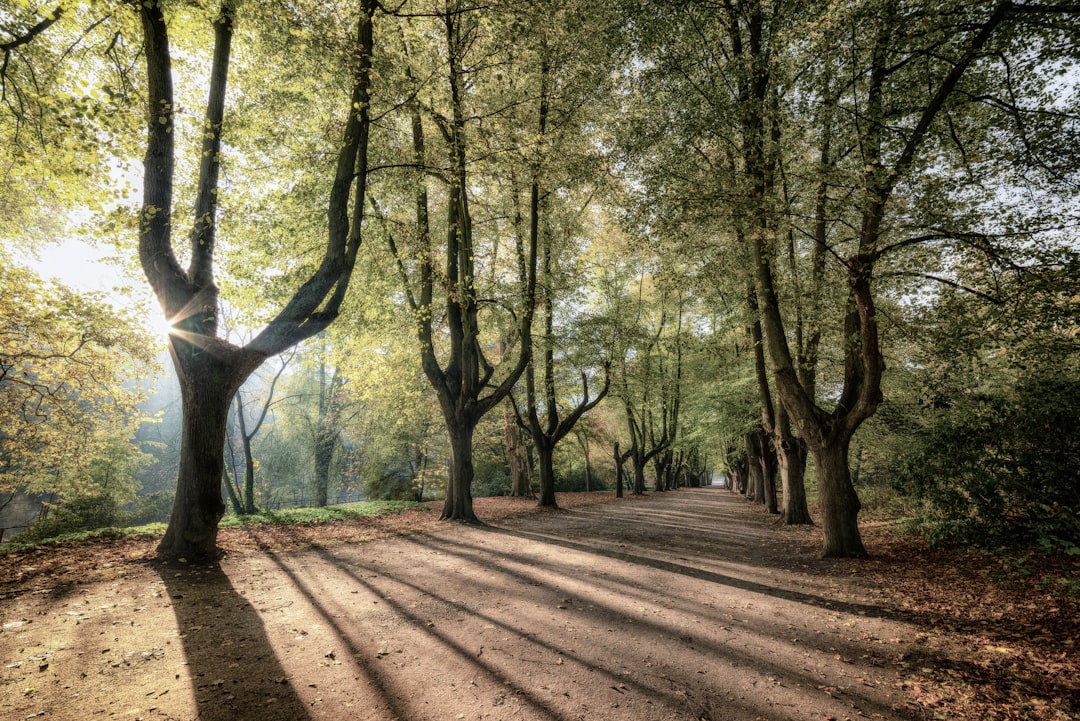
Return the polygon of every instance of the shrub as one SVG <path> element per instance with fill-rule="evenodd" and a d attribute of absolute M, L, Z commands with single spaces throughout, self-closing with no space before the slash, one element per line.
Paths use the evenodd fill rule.
<path fill-rule="evenodd" d="M 135 499 L 134 510 L 130 512 L 125 520 L 125 525 L 143 525 L 151 523 L 168 522 L 174 496 L 174 491 L 157 491 L 152 493 L 139 496 Z"/>
<path fill-rule="evenodd" d="M 20 535 L 19 541 L 37 541 L 62 535 L 115 526 L 122 515 L 114 498 L 106 493 L 72 498 L 54 507 L 48 516 L 38 521 Z"/>
<path fill-rule="evenodd" d="M 1039 546 L 1068 550 L 1080 546 L 1080 519 L 1075 512 L 1080 505 L 1080 382 L 1074 379 L 1041 377 L 1020 382 L 1013 392 L 986 393 L 967 397 L 940 411 L 928 428 L 917 435 L 913 449 L 898 459 L 896 483 L 899 489 L 923 501 L 922 525 L 932 543 L 960 542 L 986 546 L 1014 545 Z"/>

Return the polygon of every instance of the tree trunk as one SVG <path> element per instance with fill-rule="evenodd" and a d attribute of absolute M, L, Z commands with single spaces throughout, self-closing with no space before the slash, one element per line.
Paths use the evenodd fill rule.
<path fill-rule="evenodd" d="M 546 442 L 535 443 L 538 461 L 538 472 L 540 484 L 539 506 L 553 509 L 558 508 L 555 495 L 555 480 L 553 466 L 553 457 L 554 445 Z"/>
<path fill-rule="evenodd" d="M 255 469 L 251 439 L 245 436 L 243 440 L 243 446 L 245 462 L 244 501 L 244 510 L 246 514 L 250 515 L 255 513 L 254 491 Z"/>
<path fill-rule="evenodd" d="M 324 428 L 320 428 L 316 435 L 314 454 L 314 474 L 315 506 L 324 508 L 328 503 L 328 490 L 330 478 L 330 472 L 337 435 L 336 431 L 329 431 Z"/>
<path fill-rule="evenodd" d="M 761 429 L 758 433 L 761 451 L 760 460 L 762 469 L 763 489 L 763 497 L 762 501 L 768 514 L 779 514 L 777 500 L 776 483 L 778 464 L 777 455 L 769 441 L 769 435 Z"/>
<path fill-rule="evenodd" d="M 533 497 L 533 493 L 529 463 L 529 452 L 512 410 L 508 404 L 504 406 L 503 419 L 508 461 L 511 475 L 511 488 L 510 495 L 514 497 Z"/>
<path fill-rule="evenodd" d="M 800 439 L 789 434 L 785 436 L 781 435 L 776 438 L 776 444 L 778 448 L 777 459 L 779 464 L 783 496 L 783 522 L 787 525 L 812 525 L 813 522 L 809 512 L 805 488 L 805 472 L 807 456 L 807 449 Z"/>
<path fill-rule="evenodd" d="M 848 462 L 849 439 L 845 438 L 821 445 L 811 445 L 817 476 L 820 502 L 823 519 L 824 543 L 823 557 L 863 558 L 867 556 L 857 525 L 857 517 L 861 505 L 851 481 Z"/>
<path fill-rule="evenodd" d="M 623 498 L 623 482 L 625 470 L 624 467 L 625 457 L 620 451 L 619 443 L 615 441 L 613 454 L 616 468 L 615 477 L 616 498 Z"/>
<path fill-rule="evenodd" d="M 481 524 L 473 509 L 471 487 L 474 477 L 473 452 L 473 438 L 476 424 L 448 419 L 447 423 L 451 448 L 450 476 L 444 505 L 440 520 L 455 520 L 473 524 Z"/>
<path fill-rule="evenodd" d="M 592 471 L 590 455 L 590 445 L 587 436 L 581 435 L 579 439 L 583 454 L 586 492 L 591 492 L 592 478 Z"/>
<path fill-rule="evenodd" d="M 642 495 L 646 492 L 645 471 L 646 459 L 639 454 L 635 454 L 633 461 L 633 495 Z"/>
<path fill-rule="evenodd" d="M 229 409 L 233 396 L 243 380 L 254 368 L 240 369 L 181 340 L 173 339 L 173 355 L 181 386 L 183 426 L 176 493 L 167 530 L 157 549 L 163 555 L 191 560 L 214 560 L 218 555 L 216 541 L 218 524 L 225 510 L 220 484 L 224 473 L 224 444 Z"/>
<path fill-rule="evenodd" d="M 747 455 L 748 485 L 746 493 L 748 499 L 763 506 L 765 502 L 765 482 L 763 470 L 764 466 L 762 459 L 761 437 L 757 430 L 744 435 Z"/>

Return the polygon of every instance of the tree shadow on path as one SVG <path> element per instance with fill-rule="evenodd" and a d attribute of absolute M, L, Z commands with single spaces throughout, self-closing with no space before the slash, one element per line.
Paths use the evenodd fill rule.
<path fill-rule="evenodd" d="M 165 565 L 157 568 L 170 597 L 185 655 L 200 721 L 234 721 L 238 719 L 257 718 L 261 721 L 304 721 L 312 718 L 308 708 L 292 687 L 268 637 L 260 614 L 234 587 L 228 576 L 217 565 L 196 567 Z"/>

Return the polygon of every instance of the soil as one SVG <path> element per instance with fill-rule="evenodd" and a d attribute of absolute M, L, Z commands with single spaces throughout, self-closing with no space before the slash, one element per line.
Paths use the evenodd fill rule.
<path fill-rule="evenodd" d="M 555 721 L 728 721 L 830 719 L 1068 719 L 1080 712 L 1080 669 L 1074 645 L 1079 627 L 1076 600 L 1029 582 L 993 585 L 989 559 L 932 552 L 881 527 L 864 528 L 871 561 L 820 560 L 820 529 L 785 527 L 740 497 L 719 489 L 687 489 L 613 501 L 608 494 L 559 494 L 559 512 L 538 512 L 528 499 L 477 499 L 476 510 L 489 524 L 478 527 L 440 523 L 436 506 L 374 521 L 226 531 L 218 539 L 229 555 L 216 566 L 169 565 L 153 558 L 153 541 L 122 539 L 0 556 L 0 719 L 204 719 L 232 721 L 517 719 Z M 1055 571 L 1077 580 L 1077 567 L 1065 565 Z"/>

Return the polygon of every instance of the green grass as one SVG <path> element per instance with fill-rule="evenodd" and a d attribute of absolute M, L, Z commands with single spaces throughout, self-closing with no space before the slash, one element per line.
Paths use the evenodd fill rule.
<path fill-rule="evenodd" d="M 322 508 L 312 507 L 264 511 L 249 515 L 229 515 L 222 519 L 219 527 L 228 528 L 237 528 L 254 525 L 281 525 L 323 523 L 361 518 L 373 518 L 402 512 L 423 505 L 412 501 L 366 501 Z"/>
<path fill-rule="evenodd" d="M 320 508 L 299 508 L 260 512 L 252 515 L 226 515 L 218 526 L 224 528 L 239 528 L 247 526 L 314 524 L 365 518 L 372 518 L 399 513 L 423 505 L 412 501 L 366 501 L 349 504 Z M 91 543 L 95 540 L 148 537 L 158 537 L 163 536 L 166 526 L 163 522 L 139 526 L 118 528 L 112 527 L 61 534 L 50 538 L 31 541 L 14 540 L 0 545 L 0 557 L 8 553 L 71 543 Z"/>
<path fill-rule="evenodd" d="M 29 541 L 21 541 L 17 539 L 0 545 L 0 557 L 8 553 L 52 546 L 125 538 L 154 537 L 163 535 L 166 527 L 164 523 L 153 523 L 140 526 L 118 528 L 112 527 L 67 533 L 44 539 Z"/>

